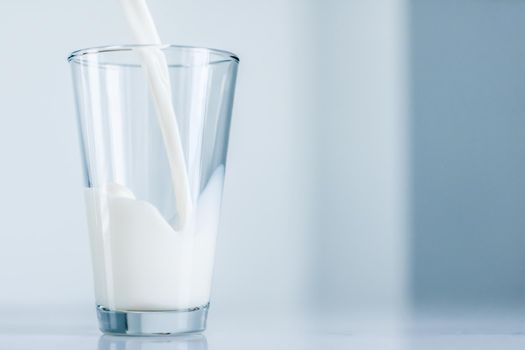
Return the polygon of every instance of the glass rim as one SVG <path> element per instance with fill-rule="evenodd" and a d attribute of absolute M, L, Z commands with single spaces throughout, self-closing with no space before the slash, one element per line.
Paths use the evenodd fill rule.
<path fill-rule="evenodd" d="M 238 56 L 232 52 L 220 49 L 204 47 L 169 44 L 125 44 L 123 45 L 110 45 L 91 47 L 76 50 L 71 52 L 67 58 L 68 63 L 81 63 L 82 59 L 79 58 L 88 55 L 96 55 L 106 53 L 125 51 L 132 51 L 135 49 L 152 47 L 153 48 L 158 48 L 162 50 L 171 49 L 175 49 L 187 51 L 214 54 L 220 57 L 220 61 L 230 61 L 238 63 L 241 61 Z M 126 65 L 124 64 L 112 63 L 112 65 Z"/>

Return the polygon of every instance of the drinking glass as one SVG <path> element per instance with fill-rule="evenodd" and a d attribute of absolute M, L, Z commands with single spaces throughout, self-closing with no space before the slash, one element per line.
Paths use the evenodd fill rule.
<path fill-rule="evenodd" d="M 214 255 L 238 62 L 237 56 L 229 52 L 213 49 L 167 45 L 131 45 L 93 48 L 73 52 L 68 59 L 72 70 L 83 164 L 84 187 L 99 327 L 105 333 L 138 335 L 171 334 L 201 331 L 205 330 L 210 294 Z M 142 65 L 141 55 L 146 49 L 164 55 L 168 81 L 163 85 L 169 91 L 176 121 L 171 131 L 161 125 L 147 70 Z M 173 174 L 182 171 L 186 173 L 191 203 L 188 219 L 183 221 L 176 207 L 181 195 L 174 185 Z M 164 135 L 178 131 L 185 168 L 176 169 L 169 160 L 171 151 Z"/>

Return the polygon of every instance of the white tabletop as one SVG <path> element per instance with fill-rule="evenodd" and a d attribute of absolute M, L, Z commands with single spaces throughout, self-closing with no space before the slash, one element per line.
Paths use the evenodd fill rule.
<path fill-rule="evenodd" d="M 325 320 L 319 317 L 303 318 L 299 320 L 283 322 L 267 318 L 261 323 L 242 316 L 236 320 L 211 318 L 206 332 L 201 335 L 191 335 L 175 337 L 120 337 L 103 335 L 97 330 L 94 318 L 56 317 L 51 314 L 46 315 L 38 313 L 29 318 L 27 314 L 22 316 L 6 318 L 4 312 L 0 324 L 0 349 L 79 350 L 183 350 L 288 349 L 318 349 L 322 350 L 337 349 L 372 349 L 376 350 L 429 349 L 474 349 L 479 350 L 488 349 L 523 350 L 525 346 L 525 318 L 519 312 L 471 315 L 467 317 L 449 316 L 427 316 L 411 317 L 401 320 L 374 318 L 356 318 L 352 320 Z"/>

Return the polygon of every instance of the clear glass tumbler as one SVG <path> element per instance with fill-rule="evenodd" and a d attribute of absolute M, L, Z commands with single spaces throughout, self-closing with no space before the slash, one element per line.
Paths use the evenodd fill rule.
<path fill-rule="evenodd" d="M 95 47 L 73 52 L 68 59 L 72 69 L 83 160 L 85 195 L 99 326 L 104 333 L 143 335 L 184 333 L 205 330 L 210 293 L 216 236 L 217 232 L 238 60 L 234 54 L 221 50 L 166 45 L 154 46 L 137 46 Z M 158 106 L 141 54 L 145 50 L 155 51 L 165 57 L 163 69 L 170 81 L 163 83 L 169 94 L 175 114 L 173 124 L 162 124 Z M 182 193 L 173 179 L 175 173 L 186 175 L 187 203 L 191 203 L 184 218 L 178 211 Z M 173 151 L 165 135 L 177 133 L 184 166 L 178 168 L 170 162 Z"/>

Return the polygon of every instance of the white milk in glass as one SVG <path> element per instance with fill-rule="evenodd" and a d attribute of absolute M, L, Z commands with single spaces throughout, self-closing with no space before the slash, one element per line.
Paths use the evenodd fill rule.
<path fill-rule="evenodd" d="M 180 135 L 172 102 L 167 62 L 162 49 L 155 47 L 145 47 L 135 50 L 141 62 L 154 105 L 168 160 L 173 188 L 176 196 L 176 208 L 179 219 L 176 226 L 171 226 L 152 203 L 136 198 L 132 191 L 121 184 L 111 183 L 101 187 L 86 189 L 85 195 L 90 236 L 97 304 L 112 310 L 140 311 L 186 310 L 207 305 L 209 301 L 216 238 L 224 173 L 224 167 L 220 166 L 214 173 L 198 197 L 192 198 Z M 120 0 L 132 32 L 138 44 L 157 44 L 161 43 L 151 16 L 144 0 Z"/>
<path fill-rule="evenodd" d="M 204 306 L 209 302 L 214 256 L 224 172 L 224 166 L 216 170 L 196 202 L 195 208 L 183 231 L 177 231 L 171 227 L 156 208 L 148 202 L 135 199 L 132 193 L 122 186 L 113 184 L 102 190 L 86 189 L 86 197 L 88 224 L 93 258 L 96 300 L 97 304 L 113 310 L 142 311 L 183 310 Z"/>

